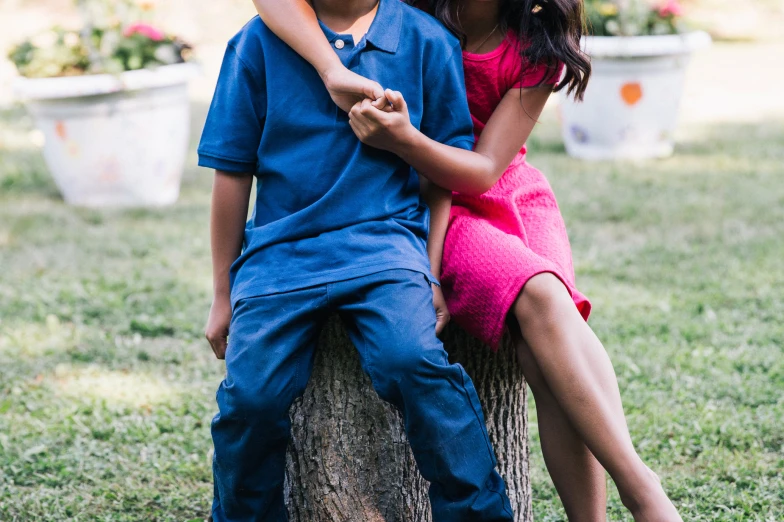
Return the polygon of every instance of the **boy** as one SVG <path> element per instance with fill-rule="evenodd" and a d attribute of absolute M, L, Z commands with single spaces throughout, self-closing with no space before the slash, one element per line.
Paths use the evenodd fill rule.
<path fill-rule="evenodd" d="M 430 496 L 434 522 L 512 521 L 511 511 L 486 432 L 481 408 L 471 381 L 460 365 L 451 365 L 435 331 L 432 283 L 426 247 L 429 210 L 420 204 L 418 176 L 397 156 L 362 145 L 352 132 L 347 115 L 332 102 L 317 72 L 255 18 L 230 41 L 199 149 L 200 165 L 216 169 L 211 222 L 215 291 L 207 332 L 217 356 L 226 359 L 227 374 L 217 393 L 219 412 L 213 422 L 215 496 L 212 515 L 215 521 L 286 521 L 283 493 L 285 454 L 290 435 L 289 406 L 307 385 L 320 328 L 333 312 L 341 316 L 378 394 L 403 412 L 408 438 L 423 477 L 431 482 Z M 433 18 L 394 0 L 313 0 L 324 31 L 345 65 L 386 85 L 400 85 L 414 125 L 435 140 L 469 149 L 473 143 L 472 125 L 465 100 L 460 45 Z M 245 225 L 252 175 L 259 179 L 252 219 Z M 219 341 L 230 331 L 228 348 Z"/>

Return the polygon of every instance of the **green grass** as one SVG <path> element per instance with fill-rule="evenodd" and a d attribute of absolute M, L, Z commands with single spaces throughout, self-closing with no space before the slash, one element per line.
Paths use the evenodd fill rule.
<path fill-rule="evenodd" d="M 20 110 L 0 112 L 0 520 L 184 521 L 205 517 L 211 494 L 209 422 L 214 411 L 214 392 L 223 372 L 200 335 L 210 296 L 207 224 L 210 174 L 189 165 L 180 202 L 167 210 L 78 210 L 63 205 L 30 136 L 31 123 Z M 784 356 L 784 166 L 784 125 L 684 127 L 675 158 L 643 163 L 582 163 L 565 157 L 551 113 L 532 139 L 530 160 L 548 174 L 560 201 L 572 239 L 579 286 L 594 301 L 593 325 L 615 362 L 634 441 L 647 462 L 658 472 L 686 520 L 784 520 Z M 537 521 L 566 519 L 543 465 L 531 411 L 534 507 Z M 628 520 L 613 489 L 609 509 L 610 520 Z"/>
<path fill-rule="evenodd" d="M 686 128 L 674 159 L 640 164 L 578 163 L 560 155 L 554 127 L 543 127 L 533 144 L 532 160 L 548 173 L 560 200 L 572 240 L 579 287 L 592 298 L 594 309 L 591 324 L 610 352 L 617 371 L 633 439 L 644 459 L 658 472 L 686 520 L 784 520 L 784 360 L 784 297 L 784 166 L 784 124 L 771 122 L 759 125 Z M 565 519 L 537 450 L 534 480 L 534 508 L 539 520 Z M 610 520 L 628 519 L 614 491 L 610 503 Z"/>

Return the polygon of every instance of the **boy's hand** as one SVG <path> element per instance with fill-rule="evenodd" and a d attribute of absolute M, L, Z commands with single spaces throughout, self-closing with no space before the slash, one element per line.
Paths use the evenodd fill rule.
<path fill-rule="evenodd" d="M 436 326 L 436 334 L 439 335 L 450 321 L 451 317 L 446 304 L 441 288 L 437 285 L 431 284 L 433 295 L 433 304 L 436 314 L 437 321 Z"/>
<path fill-rule="evenodd" d="M 349 112 L 349 122 L 353 130 L 361 142 L 373 147 L 395 153 L 399 146 L 404 144 L 415 129 L 411 124 L 406 103 L 401 93 L 387 89 L 384 97 L 372 102 L 368 99 L 356 103 Z"/>
<path fill-rule="evenodd" d="M 333 101 L 345 112 L 349 112 L 356 103 L 368 98 L 374 100 L 378 100 L 384 96 L 384 91 L 380 84 L 355 73 L 341 65 L 325 71 L 322 75 L 322 79 Z"/>
<path fill-rule="evenodd" d="M 216 357 L 221 360 L 225 359 L 225 355 L 227 347 L 227 340 L 232 313 L 230 299 L 228 296 L 222 297 L 216 296 L 213 301 L 205 330 L 205 335 Z"/>

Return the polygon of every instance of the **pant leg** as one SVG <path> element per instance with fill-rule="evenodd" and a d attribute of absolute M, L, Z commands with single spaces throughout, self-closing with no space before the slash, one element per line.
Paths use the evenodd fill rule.
<path fill-rule="evenodd" d="M 360 354 L 363 366 L 380 396 L 397 407 L 403 415 L 407 435 L 422 476 L 430 482 L 430 498 L 434 522 L 468 522 L 511 521 L 513 517 L 503 481 L 495 469 L 496 461 L 487 433 L 479 400 L 470 378 L 459 364 L 449 364 L 447 353 L 435 334 L 436 318 L 432 303 L 432 291 L 423 274 L 405 270 L 391 270 L 365 277 L 330 285 L 330 299 L 335 303 Z"/>
<path fill-rule="evenodd" d="M 215 451 L 213 465 L 215 492 L 212 515 L 214 522 L 285 522 L 287 518 L 283 495 L 286 450 L 290 437 L 289 409 L 294 399 L 303 393 L 312 369 L 314 348 L 326 314 L 326 286 L 242 300 L 235 307 L 229 332 L 229 340 L 226 355 L 226 376 L 216 393 L 219 410 L 212 423 L 212 433 Z"/>

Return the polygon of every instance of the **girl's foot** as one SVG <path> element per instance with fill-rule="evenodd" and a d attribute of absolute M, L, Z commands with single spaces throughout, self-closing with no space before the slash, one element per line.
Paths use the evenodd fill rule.
<path fill-rule="evenodd" d="M 662 489 L 659 498 L 647 505 L 643 505 L 640 509 L 631 511 L 635 522 L 684 522 L 672 503 Z"/>
<path fill-rule="evenodd" d="M 631 501 L 627 501 L 622 499 L 633 516 L 635 522 L 683 522 L 677 510 L 664 491 L 659 476 L 647 467 L 648 471 L 649 482 L 646 488 L 646 494 L 641 498 Z"/>

